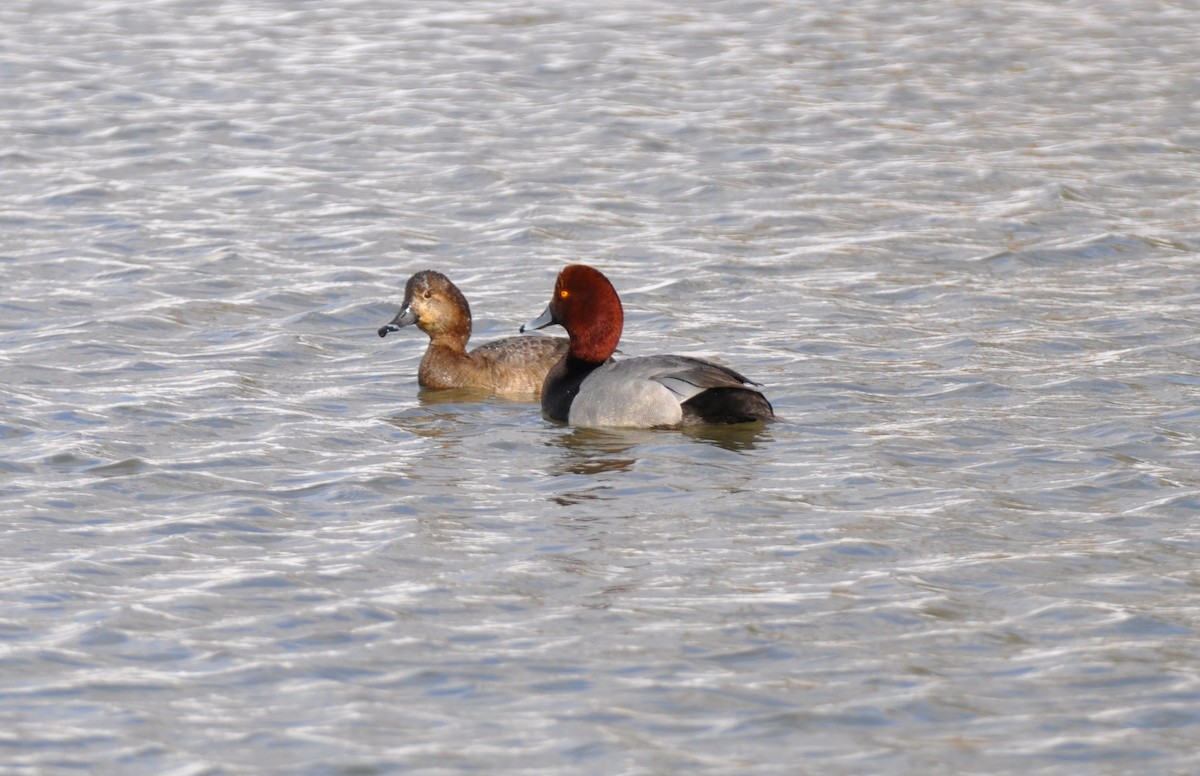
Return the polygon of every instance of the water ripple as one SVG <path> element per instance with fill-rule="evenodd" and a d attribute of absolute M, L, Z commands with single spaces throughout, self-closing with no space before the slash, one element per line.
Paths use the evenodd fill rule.
<path fill-rule="evenodd" d="M 775 2 L 524 7 L 503 1 L 405 9 L 374 0 L 274 7 L 234 1 L 216 8 L 70 1 L 0 7 L 11 42 L 0 68 L 6 126 L 3 270 L 9 291 L 0 306 L 0 629 L 5 765 L 23 771 L 90 770 L 103 761 L 124 773 L 470 771 L 793 773 L 796 762 L 831 771 L 1191 770 L 1197 717 L 1194 517 L 1200 509 L 1195 165 L 1196 15 L 1180 5 L 932 4 L 920 14 L 869 0 L 832 9 Z M 478 341 L 511 334 L 544 307 L 557 268 L 575 260 L 600 265 L 623 293 L 626 353 L 685 352 L 722 360 L 763 383 L 783 421 L 764 429 L 667 432 L 582 431 L 547 425 L 534 406 L 416 389 L 423 337 L 376 338 L 415 269 L 442 269 L 469 295 Z"/>

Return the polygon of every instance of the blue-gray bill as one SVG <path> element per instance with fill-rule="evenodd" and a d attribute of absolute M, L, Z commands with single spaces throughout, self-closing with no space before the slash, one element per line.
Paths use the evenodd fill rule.
<path fill-rule="evenodd" d="M 393 320 L 383 326 L 378 330 L 378 334 L 381 338 L 386 336 L 389 333 L 398 331 L 403 327 L 415 324 L 418 319 L 408 306 L 402 308 Z"/>
<path fill-rule="evenodd" d="M 533 320 L 526 324 L 520 327 L 520 332 L 524 333 L 528 331 L 541 329 L 556 323 L 549 306 L 543 312 L 543 313 Z"/>

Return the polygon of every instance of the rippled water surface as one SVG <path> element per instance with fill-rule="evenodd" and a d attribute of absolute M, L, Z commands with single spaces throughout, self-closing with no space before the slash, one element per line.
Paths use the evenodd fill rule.
<path fill-rule="evenodd" d="M 927 3 L 656 2 L 223 2 L 54 0 L 0 5 L 0 270 L 0 769 L 7 773 L 714 773 L 1192 772 L 1200 727 L 1200 15 L 1195 2 Z M 625 353 L 682 352 L 720 359 L 762 382 L 784 422 L 752 430 L 596 432 L 554 426 L 532 405 L 418 392 L 415 373 L 425 340 L 413 330 L 378 339 L 412 271 L 439 268 L 472 299 L 477 341 L 508 334 L 543 310 L 557 269 L 573 260 L 596 264 L 613 279 L 627 307 Z"/>

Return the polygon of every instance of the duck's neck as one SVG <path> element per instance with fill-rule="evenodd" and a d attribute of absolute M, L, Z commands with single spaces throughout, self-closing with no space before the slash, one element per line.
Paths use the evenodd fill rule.
<path fill-rule="evenodd" d="M 621 336 L 623 324 L 623 316 L 619 306 L 614 313 L 611 311 L 607 314 L 593 321 L 582 331 L 568 331 L 570 338 L 570 346 L 569 355 L 578 361 L 590 364 L 593 368 L 607 361 L 616 350 Z"/>
<path fill-rule="evenodd" d="M 430 338 L 430 346 L 458 353 L 464 352 L 471 333 L 470 325 L 463 326 L 459 325 L 434 329 L 424 329 Z"/>

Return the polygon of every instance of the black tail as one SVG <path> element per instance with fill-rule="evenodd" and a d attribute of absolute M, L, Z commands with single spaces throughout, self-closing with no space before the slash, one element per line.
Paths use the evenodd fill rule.
<path fill-rule="evenodd" d="M 763 394 L 749 388 L 719 387 L 705 390 L 682 403 L 685 423 L 732 424 L 774 419 L 773 408 Z"/>

